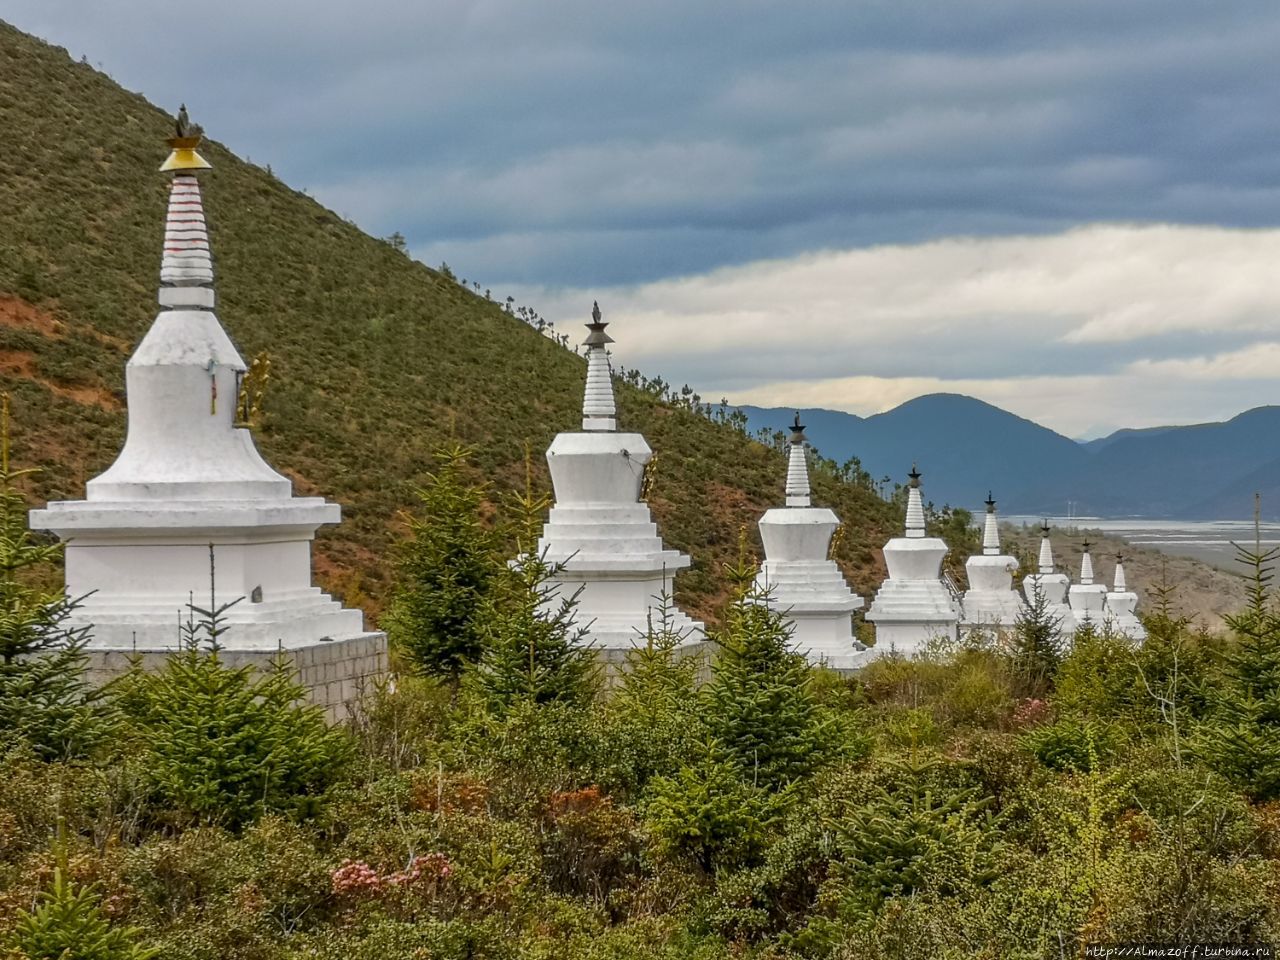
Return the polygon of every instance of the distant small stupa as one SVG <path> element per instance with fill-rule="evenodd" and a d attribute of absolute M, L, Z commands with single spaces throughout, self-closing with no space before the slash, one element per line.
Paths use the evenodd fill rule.
<path fill-rule="evenodd" d="M 883 551 L 889 576 L 882 584 L 865 618 L 876 625 L 876 642 L 870 653 L 878 656 L 893 650 L 910 655 L 932 639 L 955 639 L 960 613 L 951 589 L 942 579 L 941 565 L 948 551 L 946 543 L 939 538 L 927 538 L 920 483 L 921 475 L 914 465 L 909 478 L 905 536 L 889 540 Z"/>
<path fill-rule="evenodd" d="M 669 598 L 668 628 L 684 636 L 687 642 L 702 642 L 702 625 L 673 606 L 673 577 L 691 564 L 688 556 L 664 546 L 641 494 L 645 470 L 653 455 L 643 435 L 617 432 L 616 410 L 607 346 L 612 341 L 595 303 L 587 339 L 587 368 L 581 431 L 559 433 L 546 453 L 556 498 L 537 548 L 556 571 L 549 582 L 556 595 L 565 598 L 578 595 L 574 622 L 585 629 L 588 642 L 604 650 L 628 650 L 641 642 L 651 620 L 656 627 L 663 597 Z"/>
<path fill-rule="evenodd" d="M 1137 594 L 1127 587 L 1123 556 L 1118 554 L 1116 558 L 1113 587 L 1106 595 L 1105 615 L 1107 624 L 1112 631 L 1133 640 L 1140 641 L 1145 640 L 1147 635 L 1145 628 L 1135 611 L 1139 599 Z"/>
<path fill-rule="evenodd" d="M 852 638 L 852 613 L 863 605 L 863 599 L 849 589 L 836 563 L 828 555 L 831 539 L 840 522 L 831 509 L 812 507 L 804 430 L 797 412 L 789 440 L 784 507 L 769 509 L 760 519 L 759 526 L 766 557 L 756 578 L 756 587 L 767 593 L 770 606 L 782 612 L 793 628 L 792 644 L 813 662 L 838 668 L 853 667 L 863 647 Z"/>
<path fill-rule="evenodd" d="M 124 653 L 163 654 L 179 646 L 177 626 L 188 601 L 203 606 L 241 599 L 226 611 L 222 645 L 233 661 L 265 663 L 279 651 L 292 658 L 316 700 L 337 717 L 358 698 L 357 682 L 386 669 L 385 635 L 365 630 L 362 611 L 345 608 L 312 585 L 310 547 L 318 526 L 339 522 L 340 507 L 316 497 L 294 498 L 289 480 L 272 469 L 257 452 L 251 432 L 236 421 L 244 362 L 215 315 L 214 269 L 197 173 L 212 167 L 200 154 L 201 128 L 191 124 L 183 107 L 162 170 L 172 174 L 161 261 L 158 316 L 126 365 L 128 432 L 121 454 L 104 473 L 88 482 L 84 501 L 53 502 L 31 513 L 31 525 L 67 539 L 65 571 L 68 594 L 85 598 L 73 618 L 78 625 L 91 625 L 99 673 L 108 675 L 123 665 Z"/>
<path fill-rule="evenodd" d="M 1105 622 L 1105 609 L 1107 589 L 1104 584 L 1094 582 L 1094 570 L 1090 550 L 1091 542 L 1087 538 L 1082 543 L 1083 549 L 1079 582 L 1070 586 L 1069 603 L 1078 626 L 1089 624 L 1100 630 Z"/>
<path fill-rule="evenodd" d="M 962 628 L 1002 632 L 1013 628 L 1023 608 L 1022 599 L 1014 589 L 1012 579 L 1018 568 L 1017 559 L 1001 552 L 995 499 L 989 492 L 986 502 L 982 554 L 969 557 L 966 563 L 966 571 L 969 587 L 963 598 L 963 613 Z"/>
<path fill-rule="evenodd" d="M 1047 614 L 1057 622 L 1059 636 L 1068 641 L 1073 637 L 1076 629 L 1075 617 L 1066 599 L 1071 582 L 1067 575 L 1056 571 L 1050 536 L 1050 527 L 1047 521 L 1042 524 L 1042 538 L 1040 543 L 1037 573 L 1023 577 L 1023 595 L 1028 606 L 1034 608 L 1037 604 L 1037 596 L 1043 597 Z"/>

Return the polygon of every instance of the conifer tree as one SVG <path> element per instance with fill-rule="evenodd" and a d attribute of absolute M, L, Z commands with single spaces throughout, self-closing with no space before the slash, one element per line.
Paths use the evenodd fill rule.
<path fill-rule="evenodd" d="M 1033 692 L 1043 692 L 1049 685 L 1063 657 L 1065 644 L 1061 634 L 1062 618 L 1051 610 L 1046 594 L 1037 582 L 1033 588 L 1029 602 L 1022 607 L 1015 621 L 1014 628 L 1008 636 L 1008 641 L 1016 669 Z"/>
<path fill-rule="evenodd" d="M 518 701 L 584 703 L 593 696 L 598 685 L 593 651 L 585 643 L 585 627 L 575 621 L 577 593 L 566 596 L 551 580 L 557 570 L 537 548 L 538 532 L 550 499 L 533 491 L 529 467 L 524 494 L 515 498 L 517 558 L 500 573 L 488 592 L 478 614 L 483 653 L 466 680 L 468 687 L 500 714 Z"/>
<path fill-rule="evenodd" d="M 747 560 L 744 546 L 737 563 L 728 571 L 736 593 L 728 608 L 722 628 L 712 635 L 718 649 L 713 679 L 706 689 L 708 728 L 713 738 L 736 759 L 747 781 L 765 788 L 776 788 L 810 774 L 826 758 L 832 733 L 829 722 L 809 689 L 811 670 L 804 656 L 790 650 L 791 632 L 781 613 L 770 607 L 767 595 L 754 586 L 754 565 Z"/>
<path fill-rule="evenodd" d="M 73 627 L 68 622 L 78 603 L 61 591 L 40 587 L 39 580 L 54 571 L 63 548 L 61 543 L 43 544 L 34 538 L 28 526 L 26 501 L 15 487 L 15 481 L 36 471 L 12 469 L 9 453 L 9 397 L 0 398 L 0 733 L 26 741 L 42 757 L 53 759 L 84 755 L 111 732 L 110 714 L 98 693 L 86 683 L 84 647 L 90 637 L 88 627 Z"/>
<path fill-rule="evenodd" d="M 8 945 L 18 960 L 147 960 L 158 955 L 158 950 L 142 948 L 137 942 L 139 929 L 130 927 L 113 927 L 102 911 L 98 894 L 93 888 L 72 883 L 68 876 L 67 844 L 64 823 L 59 820 L 55 851 L 56 861 L 51 885 L 35 908 L 19 916 Z"/>
<path fill-rule="evenodd" d="M 486 498 L 486 485 L 466 482 L 464 473 L 471 450 L 454 442 L 436 452 L 439 465 L 417 492 L 420 503 L 418 512 L 407 517 L 411 535 L 401 546 L 395 565 L 395 583 L 385 624 L 392 643 L 407 653 L 415 665 L 424 672 L 458 677 L 465 663 L 474 662 L 480 655 L 482 639 L 478 615 L 494 581 L 502 572 L 500 532 L 484 520 L 482 511 Z"/>
<path fill-rule="evenodd" d="M 130 721 L 145 755 L 145 767 L 158 793 L 182 820 L 239 828 L 266 813 L 278 812 L 301 816 L 313 814 L 320 793 L 333 781 L 350 751 L 349 739 L 339 730 L 329 728 L 320 709 L 304 702 L 306 690 L 295 680 L 290 665 L 281 656 L 264 674 L 247 665 L 235 669 L 223 663 L 220 638 L 227 632 L 225 614 L 238 600 L 218 605 L 212 576 L 213 552 L 210 547 L 211 597 L 208 609 L 189 604 L 188 621 L 182 632 L 182 649 L 170 657 L 162 670 L 149 674 L 136 667 L 116 685 L 117 701 Z"/>
<path fill-rule="evenodd" d="M 1235 641 L 1223 654 L 1221 682 L 1209 692 L 1209 716 L 1196 732 L 1194 750 L 1212 767 L 1241 786 L 1257 800 L 1280 798 L 1280 618 L 1270 600 L 1271 566 L 1280 555 L 1280 547 L 1264 551 L 1259 541 L 1252 550 L 1237 545 L 1238 559 L 1250 569 L 1248 604 L 1242 614 L 1225 618 Z"/>
<path fill-rule="evenodd" d="M 626 656 L 626 667 L 606 706 L 609 723 L 607 741 L 618 759 L 616 774 L 625 787 L 641 791 L 654 775 L 671 775 L 686 761 L 697 755 L 705 738 L 697 686 L 701 658 L 679 651 L 687 638 L 673 626 L 675 606 L 666 593 L 658 598 L 658 607 L 649 614 L 646 633 Z"/>

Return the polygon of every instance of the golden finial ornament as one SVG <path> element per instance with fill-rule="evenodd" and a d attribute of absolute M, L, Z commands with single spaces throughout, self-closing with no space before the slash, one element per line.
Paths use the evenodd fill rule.
<path fill-rule="evenodd" d="M 210 169 L 212 165 L 195 150 L 202 140 L 203 131 L 200 125 L 191 123 L 184 103 L 175 118 L 175 136 L 166 139 L 172 151 L 160 168 L 160 172 L 172 172 Z"/>

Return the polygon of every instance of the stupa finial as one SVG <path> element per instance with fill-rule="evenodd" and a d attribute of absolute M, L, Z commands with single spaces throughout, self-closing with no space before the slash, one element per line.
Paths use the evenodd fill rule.
<path fill-rule="evenodd" d="M 918 470 L 917 466 L 914 462 L 909 477 L 908 497 L 906 513 L 905 535 L 909 538 L 923 538 L 925 534 L 925 522 L 920 483 L 922 475 Z"/>
<path fill-rule="evenodd" d="M 984 523 L 983 550 L 984 555 L 995 556 L 1000 555 L 1000 547 L 996 509 L 996 503 L 990 490 L 986 502 L 986 514 Z"/>
<path fill-rule="evenodd" d="M 787 507 L 811 507 L 811 493 L 806 458 L 804 428 L 800 421 L 800 415 L 797 410 L 792 427 L 792 432 L 789 439 L 788 464 L 785 492 Z"/>
<path fill-rule="evenodd" d="M 804 434 L 805 426 L 801 423 L 800 412 L 796 411 L 791 429 L 792 432 L 788 442 L 792 444 L 807 442 Z"/>
<path fill-rule="evenodd" d="M 185 104 L 182 104 L 174 121 L 175 135 L 166 140 L 172 151 L 159 169 L 163 172 L 192 171 L 212 168 L 211 164 L 195 150 L 203 138 L 203 130 L 201 126 L 190 121 Z"/>
<path fill-rule="evenodd" d="M 589 431 L 616 431 L 616 408 L 613 391 L 611 373 L 606 345 L 615 341 L 604 331 L 608 324 L 604 321 L 597 301 L 593 301 L 592 322 L 586 325 L 589 333 L 583 344 L 587 347 L 587 358 L 588 366 L 583 411 L 583 429 Z"/>
<path fill-rule="evenodd" d="M 1124 558 L 1122 553 L 1117 553 L 1115 562 L 1114 585 L 1114 592 L 1125 592 L 1127 589 L 1126 577 L 1124 567 Z"/>

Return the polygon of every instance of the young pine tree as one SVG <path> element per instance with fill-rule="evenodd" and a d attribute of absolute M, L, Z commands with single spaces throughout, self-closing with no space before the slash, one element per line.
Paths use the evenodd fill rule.
<path fill-rule="evenodd" d="M 219 605 L 212 597 L 208 609 L 191 606 L 182 649 L 156 674 L 135 669 L 117 684 L 117 699 L 145 755 L 145 766 L 158 794 L 181 822 L 216 823 L 236 830 L 266 813 L 277 812 L 306 817 L 314 812 L 320 793 L 336 778 L 351 749 L 347 735 L 328 726 L 320 709 L 304 702 L 305 690 L 295 679 L 288 664 L 280 658 L 266 674 L 247 666 L 231 668 L 222 661 L 219 638 L 226 632 L 225 613 L 235 602 Z"/>
<path fill-rule="evenodd" d="M 9 454 L 9 401 L 7 395 L 0 399 L 0 740 L 16 739 L 27 742 L 39 755 L 52 760 L 84 755 L 111 733 L 111 716 L 100 696 L 84 679 L 88 627 L 73 627 L 68 623 L 77 603 L 62 592 L 40 587 L 39 580 L 48 579 L 62 553 L 62 545 L 37 543 L 28 527 L 26 502 L 14 482 L 36 471 L 12 469 Z"/>
<path fill-rule="evenodd" d="M 142 948 L 136 941 L 140 932 L 137 928 L 112 927 L 102 911 L 98 894 L 92 888 L 73 884 L 68 877 L 68 862 L 65 826 L 60 819 L 55 851 L 56 861 L 52 883 L 35 908 L 20 915 L 7 944 L 16 960 L 149 960 L 158 954 L 158 950 Z"/>
<path fill-rule="evenodd" d="M 722 626 L 713 636 L 718 649 L 713 678 L 705 691 L 707 724 L 711 735 L 737 762 L 746 780 L 763 788 L 774 789 L 809 775 L 828 755 L 832 733 L 829 722 L 810 690 L 811 670 L 804 656 L 790 650 L 791 633 L 781 613 L 770 608 L 767 595 L 753 585 L 754 565 L 745 560 L 745 548 L 737 564 L 729 572 L 735 591 Z"/>
<path fill-rule="evenodd" d="M 577 595 L 565 596 L 551 580 L 557 570 L 537 549 L 538 530 L 550 500 L 544 495 L 535 495 L 529 479 L 524 494 L 515 500 L 517 559 L 503 569 L 488 591 L 477 615 L 483 653 L 466 679 L 467 686 L 499 714 L 521 701 L 583 704 L 594 696 L 598 685 L 594 655 L 584 642 L 585 629 L 574 621 Z"/>
<path fill-rule="evenodd" d="M 1047 597 L 1038 584 L 1032 590 L 1030 600 L 1019 613 L 1008 639 L 1015 670 L 1032 693 L 1042 693 L 1048 689 L 1064 655 L 1065 644 L 1061 634 L 1062 618 L 1050 609 Z"/>
<path fill-rule="evenodd" d="M 407 654 L 417 667 L 427 673 L 458 678 L 464 665 L 475 661 L 481 653 L 482 629 L 478 615 L 494 582 L 502 571 L 500 532 L 486 522 L 481 512 L 486 498 L 486 485 L 466 482 L 464 473 L 470 450 L 455 443 L 437 451 L 438 468 L 418 491 L 420 510 L 407 518 L 411 535 L 401 546 L 395 564 L 395 582 L 385 624 L 392 643 Z"/>
<path fill-rule="evenodd" d="M 1235 642 L 1224 651 L 1220 681 L 1209 693 L 1208 718 L 1197 727 L 1193 749 L 1209 765 L 1245 789 L 1256 800 L 1270 800 L 1280 797 L 1280 617 L 1270 601 L 1271 566 L 1280 555 L 1280 548 L 1263 551 L 1259 543 L 1251 550 L 1237 546 L 1238 559 L 1251 569 L 1248 605 L 1242 614 L 1226 618 Z"/>
<path fill-rule="evenodd" d="M 616 759 L 613 774 L 620 786 L 638 794 L 654 776 L 674 774 L 684 762 L 699 755 L 705 739 L 697 688 L 700 658 L 679 651 L 687 638 L 673 627 L 674 606 L 669 596 L 662 595 L 657 609 L 651 612 L 646 632 L 626 655 L 626 667 L 615 690 L 604 705 L 608 743 Z"/>

